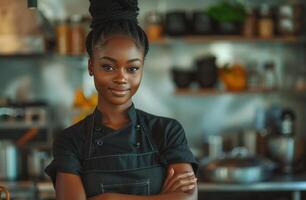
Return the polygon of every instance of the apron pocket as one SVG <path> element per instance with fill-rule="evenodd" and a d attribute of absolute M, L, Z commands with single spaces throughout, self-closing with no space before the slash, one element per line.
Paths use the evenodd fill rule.
<path fill-rule="evenodd" d="M 135 182 L 129 182 L 113 184 L 107 184 L 101 183 L 101 187 L 102 193 L 117 193 L 126 194 L 139 195 L 143 195 L 147 196 L 150 195 L 150 180 L 146 179 L 147 180 L 142 180 Z"/>

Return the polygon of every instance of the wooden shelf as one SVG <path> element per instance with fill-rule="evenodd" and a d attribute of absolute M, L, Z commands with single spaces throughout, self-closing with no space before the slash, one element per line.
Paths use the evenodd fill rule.
<path fill-rule="evenodd" d="M 175 90 L 175 95 L 186 96 L 204 96 L 223 95 L 230 94 L 235 95 L 239 95 L 258 94 L 271 94 L 275 93 L 294 94 L 302 94 L 300 95 L 306 94 L 306 90 L 304 91 L 288 91 L 273 89 L 267 89 L 263 88 L 253 89 L 241 91 L 223 91 L 215 89 L 204 89 L 198 88 L 200 89 L 191 88 L 193 89 L 187 89 L 189 88 L 183 89 L 180 88 Z"/>
<path fill-rule="evenodd" d="M 194 36 L 174 37 L 166 37 L 156 41 L 152 41 L 151 44 L 161 45 L 164 44 L 170 44 L 177 41 L 180 41 L 188 43 L 202 43 L 219 42 L 217 41 L 224 42 L 261 42 L 290 43 L 298 43 L 305 40 L 301 37 L 295 36 L 288 36 L 269 38 L 266 39 L 262 38 L 251 38 L 245 37 L 241 35 L 224 35 L 216 36 L 218 35 L 213 35 L 211 36 Z"/>

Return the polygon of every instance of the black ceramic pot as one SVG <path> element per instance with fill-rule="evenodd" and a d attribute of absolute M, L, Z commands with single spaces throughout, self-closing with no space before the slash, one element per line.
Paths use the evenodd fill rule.
<path fill-rule="evenodd" d="M 164 30 L 165 28 L 165 34 L 169 35 L 170 36 L 180 36 L 185 35 L 189 33 L 188 17 L 186 12 L 182 11 L 174 11 L 166 13 L 165 18 L 165 25 Z"/>
<path fill-rule="evenodd" d="M 196 69 L 197 67 L 196 76 L 197 80 L 201 88 L 212 88 L 216 86 L 218 78 L 218 70 L 216 64 L 216 58 L 213 56 L 207 56 L 209 57 L 204 57 L 196 60 Z"/>
<path fill-rule="evenodd" d="M 188 88 L 193 81 L 195 80 L 195 74 L 193 70 L 180 69 L 174 68 L 171 71 L 172 75 L 172 78 L 177 88 Z"/>

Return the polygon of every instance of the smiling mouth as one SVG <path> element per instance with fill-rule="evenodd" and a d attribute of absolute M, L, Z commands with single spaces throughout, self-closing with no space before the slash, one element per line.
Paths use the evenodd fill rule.
<path fill-rule="evenodd" d="M 124 96 L 128 94 L 130 90 L 129 89 L 121 90 L 110 88 L 109 89 L 114 96 L 116 96 L 120 97 Z"/>

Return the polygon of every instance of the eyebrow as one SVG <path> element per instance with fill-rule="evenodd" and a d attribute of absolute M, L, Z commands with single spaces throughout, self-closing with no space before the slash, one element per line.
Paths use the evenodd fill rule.
<path fill-rule="evenodd" d="M 105 59 L 110 61 L 114 63 L 117 63 L 117 60 L 113 58 L 106 56 L 102 56 L 104 57 L 99 58 L 99 60 Z M 127 61 L 129 63 L 137 61 L 142 62 L 141 59 L 137 58 L 134 58 Z"/>

